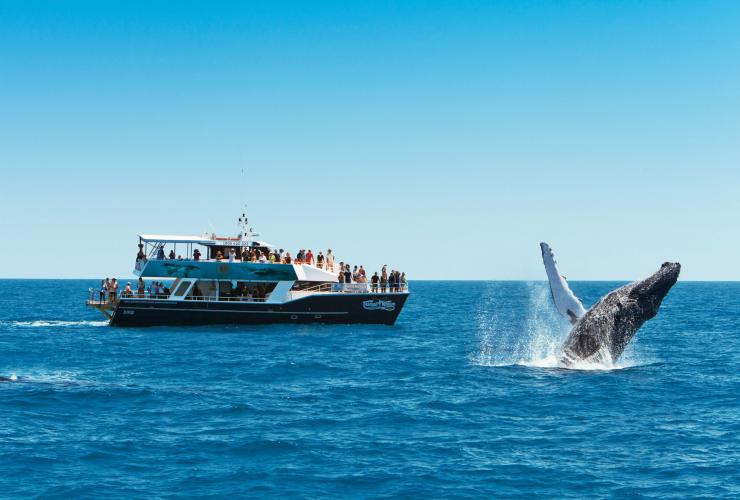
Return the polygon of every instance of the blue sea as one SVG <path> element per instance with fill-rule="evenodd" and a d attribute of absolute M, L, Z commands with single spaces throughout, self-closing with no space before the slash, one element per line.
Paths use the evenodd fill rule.
<path fill-rule="evenodd" d="M 0 496 L 91 497 L 295 497 L 300 498 L 363 497 L 628 498 L 740 497 L 740 283 L 679 282 L 668 295 L 657 317 L 645 324 L 616 366 L 556 367 L 557 349 L 570 328 L 553 311 L 546 282 L 411 282 L 412 295 L 395 326 L 232 326 L 124 329 L 106 326 L 101 315 L 84 307 L 87 291 L 97 281 L 2 280 L 0 284 L 0 375 L 18 377 L 16 382 L 0 383 Z M 621 283 L 574 282 L 571 286 L 587 306 Z"/>

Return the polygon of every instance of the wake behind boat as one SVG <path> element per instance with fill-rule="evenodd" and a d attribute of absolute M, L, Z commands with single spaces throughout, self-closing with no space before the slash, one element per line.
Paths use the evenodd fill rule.
<path fill-rule="evenodd" d="M 351 323 L 394 324 L 409 294 L 405 276 L 393 271 L 389 274 L 385 268 L 367 280 L 363 269 L 352 274 L 349 264 L 335 263 L 332 254 L 314 256 L 301 250 L 295 258 L 272 245 L 255 239 L 259 235 L 248 228 L 244 214 L 239 220 L 241 231 L 237 237 L 217 237 L 214 233 L 198 236 L 139 234 L 139 248 L 134 273 L 140 280 L 136 290 L 129 287 L 119 293 L 104 286 L 99 291 L 91 289 L 87 305 L 101 311 L 109 320 L 110 325 L 125 326 L 156 326 L 179 325 L 291 323 Z M 159 285 L 147 291 L 143 285 L 145 280 L 174 280 L 169 286 Z M 177 251 L 184 251 L 185 259 Z"/>

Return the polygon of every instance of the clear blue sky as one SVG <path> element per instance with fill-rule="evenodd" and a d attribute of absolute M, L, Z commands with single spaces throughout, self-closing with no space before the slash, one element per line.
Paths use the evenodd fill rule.
<path fill-rule="evenodd" d="M 139 232 L 234 233 L 243 202 L 263 238 L 292 250 L 334 248 L 339 258 L 371 268 L 386 263 L 407 271 L 412 279 L 545 279 L 537 242 L 549 241 L 569 279 L 632 279 L 652 272 L 666 259 L 683 263 L 683 279 L 740 279 L 740 13 L 740 2 L 624 1 L 296 2 L 0 1 L 0 211 L 0 277 L 129 277 Z"/>

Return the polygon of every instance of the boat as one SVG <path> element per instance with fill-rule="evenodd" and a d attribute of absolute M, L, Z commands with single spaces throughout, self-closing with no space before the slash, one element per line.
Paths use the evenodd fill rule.
<path fill-rule="evenodd" d="M 248 218 L 244 214 L 239 219 L 240 233 L 234 237 L 219 237 L 212 233 L 205 233 L 200 236 L 156 234 L 139 234 L 139 249 L 133 274 L 139 279 L 168 285 L 150 289 L 134 286 L 132 290 L 106 293 L 91 288 L 86 304 L 104 314 L 112 326 L 171 326 L 225 324 L 249 325 L 275 323 L 394 324 L 410 294 L 405 279 L 386 283 L 354 282 L 339 282 L 339 263 L 326 259 L 321 263 L 297 261 L 285 258 L 272 262 L 279 253 L 276 247 L 258 239 L 259 235 L 247 226 Z"/>

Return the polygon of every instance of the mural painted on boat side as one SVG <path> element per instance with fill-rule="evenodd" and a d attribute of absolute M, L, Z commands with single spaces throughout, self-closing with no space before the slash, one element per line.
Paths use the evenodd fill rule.
<path fill-rule="evenodd" d="M 158 277 L 214 279 L 239 279 L 255 281 L 292 281 L 298 279 L 293 266 L 288 264 L 269 264 L 234 262 L 205 262 L 162 260 L 149 260 L 140 276 L 144 277 Z"/>

